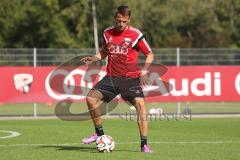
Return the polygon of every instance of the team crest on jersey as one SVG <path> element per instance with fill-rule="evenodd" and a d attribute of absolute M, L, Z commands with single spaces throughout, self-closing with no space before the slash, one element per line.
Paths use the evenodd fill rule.
<path fill-rule="evenodd" d="M 125 44 L 129 45 L 131 43 L 131 39 L 129 38 L 124 38 L 124 40 Z"/>
<path fill-rule="evenodd" d="M 112 42 L 112 39 L 114 38 L 110 37 L 109 40 L 109 42 Z"/>

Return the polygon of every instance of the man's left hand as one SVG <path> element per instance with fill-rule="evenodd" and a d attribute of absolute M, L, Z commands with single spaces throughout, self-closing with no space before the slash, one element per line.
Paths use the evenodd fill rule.
<path fill-rule="evenodd" d="M 147 73 L 149 72 L 145 70 L 142 70 L 140 74 L 140 83 L 142 86 L 146 86 L 150 84 Z"/>

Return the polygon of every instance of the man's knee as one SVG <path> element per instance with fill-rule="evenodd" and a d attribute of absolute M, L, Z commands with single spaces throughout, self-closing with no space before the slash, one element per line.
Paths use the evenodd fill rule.
<path fill-rule="evenodd" d="M 88 94 L 86 98 L 87 103 L 91 105 L 97 104 L 100 100 L 101 102 L 102 96 L 101 92 L 100 92 L 96 90 L 91 90 Z"/>
<path fill-rule="evenodd" d="M 138 97 L 140 98 L 135 98 L 134 100 L 135 106 L 137 110 L 137 116 L 138 114 L 137 121 L 140 122 L 147 121 L 147 115 L 148 117 L 147 112 L 144 102 L 144 98 Z"/>
<path fill-rule="evenodd" d="M 135 98 L 134 101 L 134 105 L 136 108 L 138 113 L 141 114 L 146 114 L 147 110 L 146 112 L 145 102 L 144 104 L 144 98 L 138 97 L 140 98 Z"/>
<path fill-rule="evenodd" d="M 86 102 L 91 105 L 97 104 L 98 103 L 98 99 L 94 98 L 90 96 L 87 96 L 86 98 Z"/>
<path fill-rule="evenodd" d="M 141 107 L 139 108 L 145 107 L 144 98 L 138 97 L 139 98 L 135 98 L 133 102 L 136 107 Z"/>

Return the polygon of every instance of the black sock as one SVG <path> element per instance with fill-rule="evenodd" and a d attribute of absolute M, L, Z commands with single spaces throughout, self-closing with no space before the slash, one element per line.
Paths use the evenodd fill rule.
<path fill-rule="evenodd" d="M 147 136 L 141 136 L 141 148 L 145 145 L 147 145 Z"/>
<path fill-rule="evenodd" d="M 98 136 L 100 136 L 104 135 L 104 133 L 102 125 L 96 125 L 95 128 L 95 132 L 96 132 Z"/>

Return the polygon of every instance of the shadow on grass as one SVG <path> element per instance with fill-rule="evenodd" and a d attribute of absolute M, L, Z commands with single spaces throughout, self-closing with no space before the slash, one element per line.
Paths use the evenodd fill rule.
<path fill-rule="evenodd" d="M 37 147 L 39 148 L 55 148 L 56 150 L 63 151 L 78 151 L 83 152 L 96 153 L 100 154 L 99 153 L 96 149 L 95 147 L 91 146 L 72 146 L 68 145 L 70 146 L 64 145 L 48 145 L 44 146 Z M 126 149 L 118 149 L 118 148 L 113 151 L 115 152 L 138 152 L 140 151 L 129 149 L 130 150 Z"/>
<path fill-rule="evenodd" d="M 57 150 L 71 151 L 78 150 L 76 151 L 89 152 L 97 152 L 97 151 L 95 147 L 87 146 L 75 146 L 59 145 L 45 145 L 47 146 L 42 146 L 38 148 L 55 148 Z"/>

